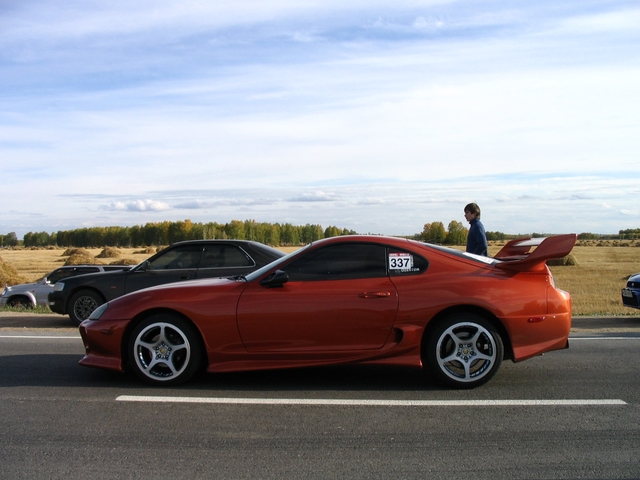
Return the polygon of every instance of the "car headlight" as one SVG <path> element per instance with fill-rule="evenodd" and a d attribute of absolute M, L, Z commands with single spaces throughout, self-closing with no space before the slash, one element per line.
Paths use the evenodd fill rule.
<path fill-rule="evenodd" d="M 64 288 L 64 282 L 58 282 L 54 284 L 54 286 L 53 290 L 56 291 L 62 291 Z"/>
<path fill-rule="evenodd" d="M 2 293 L 2 296 L 4 296 L 10 292 L 11 291 L 11 287 L 7 286 L 6 285 Z"/>
<path fill-rule="evenodd" d="M 104 303 L 97 308 L 92 312 L 88 318 L 88 320 L 95 321 L 95 320 L 99 320 L 101 316 L 102 316 L 107 309 L 109 304 L 108 303 Z"/>

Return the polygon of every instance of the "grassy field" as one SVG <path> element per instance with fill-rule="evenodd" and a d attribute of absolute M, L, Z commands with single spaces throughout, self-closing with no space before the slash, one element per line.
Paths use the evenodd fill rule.
<path fill-rule="evenodd" d="M 577 245 L 572 252 L 578 263 L 574 266 L 557 266 L 551 267 L 557 286 L 571 293 L 573 300 L 573 314 L 578 315 L 604 316 L 613 315 L 639 315 L 640 311 L 622 306 L 620 289 L 624 287 L 628 276 L 640 271 L 640 243 L 593 242 Z M 54 269 L 63 265 L 68 257 L 63 256 L 65 249 L 42 249 L 38 250 L 22 249 L 1 249 L 0 254 L 1 260 L 13 266 L 21 277 L 27 281 L 35 281 Z M 117 258 L 96 258 L 95 263 L 108 264 L 126 259 L 138 263 L 149 257 L 150 253 L 142 253 L 142 249 L 119 249 L 121 255 Z M 101 253 L 103 249 L 87 249 L 94 258 Z M 491 256 L 500 249 L 500 245 L 491 245 L 489 251 Z M 282 250 L 288 252 L 296 249 L 292 247 L 283 247 Z"/>

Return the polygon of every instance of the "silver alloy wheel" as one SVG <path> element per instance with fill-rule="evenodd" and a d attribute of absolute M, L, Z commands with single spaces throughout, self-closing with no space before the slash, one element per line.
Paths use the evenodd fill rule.
<path fill-rule="evenodd" d="M 436 360 L 441 371 L 447 376 L 456 382 L 475 382 L 494 372 L 499 365 L 501 359 L 499 359 L 500 350 L 496 344 L 494 334 L 478 323 L 472 322 L 460 322 L 450 326 L 439 335 L 436 347 Z"/>
<path fill-rule="evenodd" d="M 79 297 L 74 301 L 73 306 L 73 312 L 75 316 L 80 322 L 88 318 L 93 311 L 100 305 L 92 295 L 84 295 Z"/>
<path fill-rule="evenodd" d="M 190 365 L 192 347 L 187 334 L 174 324 L 165 322 L 154 322 L 142 329 L 135 337 L 133 344 L 133 360 L 139 372 L 153 382 L 159 382 L 174 381 L 180 377 Z"/>

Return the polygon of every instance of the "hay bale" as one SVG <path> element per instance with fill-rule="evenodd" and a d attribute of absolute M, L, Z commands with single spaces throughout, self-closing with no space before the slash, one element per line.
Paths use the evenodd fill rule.
<path fill-rule="evenodd" d="M 136 265 L 141 262 L 133 259 L 119 259 L 121 260 L 114 261 L 109 264 L 112 265 L 124 265 L 131 266 Z"/>
<path fill-rule="evenodd" d="M 578 263 L 574 255 L 570 253 L 570 254 L 564 257 L 556 259 L 551 259 L 547 260 L 547 265 L 552 266 L 577 266 Z"/>
<path fill-rule="evenodd" d="M 24 277 L 18 274 L 17 269 L 10 264 L 0 260 L 0 286 L 9 285 L 16 285 L 20 284 L 27 283 L 27 279 Z"/>
<path fill-rule="evenodd" d="M 122 252 L 119 250 L 115 248 L 111 247 L 107 247 L 103 249 L 101 253 L 96 256 L 96 258 L 118 258 L 120 257 Z"/>
<path fill-rule="evenodd" d="M 76 253 L 69 256 L 69 258 L 65 261 L 64 265 L 66 266 L 70 265 L 93 264 L 100 264 L 96 262 L 94 257 L 89 254 Z"/>
<path fill-rule="evenodd" d="M 135 250 L 134 254 L 145 254 L 149 255 L 157 253 L 158 249 L 155 247 L 147 247 L 142 250 L 136 251 Z"/>
<path fill-rule="evenodd" d="M 61 256 L 71 256 L 77 254 L 85 255 L 89 256 L 91 255 L 89 251 L 83 248 L 67 248 L 62 254 Z"/>

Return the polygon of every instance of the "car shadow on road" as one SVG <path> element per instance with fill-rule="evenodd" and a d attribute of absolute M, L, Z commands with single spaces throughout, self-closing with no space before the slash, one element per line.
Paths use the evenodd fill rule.
<path fill-rule="evenodd" d="M 422 371 L 417 369 L 381 366 L 357 365 L 226 373 L 202 373 L 185 384 L 176 387 L 148 386 L 132 375 L 106 370 L 89 368 L 77 365 L 83 355 L 71 354 L 38 354 L 34 355 L 12 355 L 0 356 L 0 387 L 61 387 L 133 389 L 175 395 L 179 392 L 198 391 L 210 394 L 229 391 L 244 392 L 303 391 L 410 391 L 443 390 L 438 384 L 427 379 Z"/>

